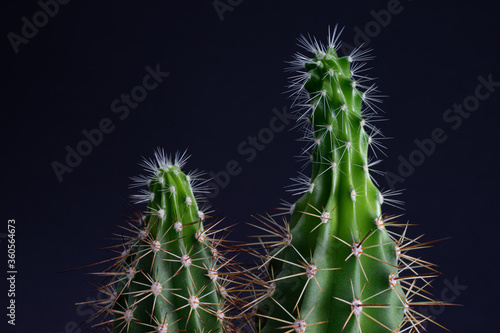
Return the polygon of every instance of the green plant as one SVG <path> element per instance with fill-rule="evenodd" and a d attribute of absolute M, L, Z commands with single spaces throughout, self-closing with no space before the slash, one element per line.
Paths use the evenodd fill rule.
<path fill-rule="evenodd" d="M 430 245 L 405 237 L 408 224 L 396 222 L 397 217 L 383 212 L 382 205 L 397 205 L 401 202 L 392 197 L 399 192 L 379 190 L 374 182 L 372 168 L 380 161 L 369 157 L 370 148 L 376 155 L 381 146 L 381 132 L 373 125 L 379 118 L 379 108 L 374 104 L 380 100 L 376 87 L 364 73 L 364 62 L 370 58 L 367 52 L 358 48 L 348 56 L 342 57 L 337 56 L 338 36 L 333 32 L 326 46 L 314 39 L 301 37 L 300 43 L 312 56 L 297 54 L 292 64 L 291 90 L 295 105 L 299 106 L 298 121 L 308 145 L 304 150 L 305 159 L 312 162 L 312 176 L 308 177 L 301 173 L 290 191 L 302 197 L 285 209 L 291 214 L 289 222 L 280 223 L 271 216 L 260 218 L 259 228 L 267 233 L 258 237 L 266 252 L 261 261 L 268 279 L 255 289 L 260 290 L 256 323 L 258 332 L 274 332 L 278 329 L 288 332 L 414 332 L 423 330 L 423 322 L 431 319 L 417 312 L 417 307 L 423 304 L 436 304 L 423 289 L 438 273 L 429 262 L 411 256 L 411 251 Z M 402 227 L 403 233 L 394 232 L 396 227 Z M 277 237 L 277 241 L 270 241 L 270 237 Z"/>
<path fill-rule="evenodd" d="M 408 223 L 397 222 L 398 216 L 383 212 L 382 205 L 399 206 L 402 202 L 392 197 L 400 192 L 379 190 L 372 173 L 381 173 L 372 168 L 380 162 L 376 155 L 383 146 L 381 132 L 374 125 L 380 119 L 376 87 L 364 73 L 364 61 L 371 59 L 367 52 L 359 48 L 343 58 L 337 55 L 338 37 L 334 31 L 325 46 L 313 38 L 300 37 L 300 43 L 312 56 L 297 54 L 292 64 L 291 89 L 299 125 L 308 144 L 302 154 L 312 166 L 311 178 L 301 173 L 290 190 L 295 195 L 302 195 L 294 204 L 286 204 L 284 215 L 290 214 L 290 220 L 276 221 L 274 216 L 261 217 L 255 226 L 266 233 L 255 236 L 257 241 L 248 245 L 263 246 L 264 252 L 249 248 L 239 250 L 254 253 L 260 260 L 256 268 L 244 268 L 227 255 L 236 248 L 234 242 L 227 243 L 221 230 L 214 229 L 221 221 L 206 226 L 206 209 L 200 209 L 195 194 L 206 190 L 199 171 L 185 175 L 181 170 L 186 160 L 185 155 L 170 158 L 161 150 L 156 151 L 154 159 L 142 162 L 147 173 L 134 178 L 133 187 L 147 187 L 134 196 L 136 203 L 148 202 L 146 211 L 136 213 L 125 228 L 129 235 L 120 235 L 121 244 L 110 249 L 116 253 L 109 268 L 96 274 L 107 278 L 99 289 L 109 297 L 98 302 L 102 307 L 103 320 L 95 326 L 106 328 L 113 332 L 163 332 L 172 331 L 207 332 L 239 332 L 246 326 L 257 332 L 394 332 L 420 332 L 425 330 L 424 323 L 433 319 L 417 312 L 420 305 L 446 304 L 434 301 L 425 289 L 439 273 L 433 264 L 411 255 L 412 250 L 428 247 L 434 242 L 421 243 L 419 237 L 413 239 L 407 236 Z M 368 156 L 371 149 L 375 158 Z"/>
<path fill-rule="evenodd" d="M 120 245 L 110 248 L 117 256 L 111 259 L 112 266 L 97 275 L 109 278 L 99 289 L 109 297 L 101 302 L 102 308 L 101 313 L 111 315 L 111 319 L 105 316 L 97 326 L 105 328 L 112 332 L 152 332 L 163 333 L 169 331 L 220 332 L 232 329 L 232 325 L 228 320 L 228 314 L 234 305 L 229 288 L 231 274 L 230 269 L 235 265 L 226 256 L 229 247 L 225 247 L 221 230 L 215 230 L 216 223 L 209 226 L 204 225 L 208 216 L 206 211 L 199 208 L 195 194 L 205 192 L 200 172 L 185 173 L 181 170 L 186 160 L 186 155 L 176 155 L 174 160 L 158 149 L 153 160 L 146 160 L 142 163 L 148 173 L 133 178 L 133 187 L 146 187 L 132 197 L 136 203 L 148 202 L 146 211 L 137 213 L 124 228 L 128 235 L 119 235 Z"/>

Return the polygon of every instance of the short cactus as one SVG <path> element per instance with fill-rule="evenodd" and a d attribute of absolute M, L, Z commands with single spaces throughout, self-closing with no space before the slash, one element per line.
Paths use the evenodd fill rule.
<path fill-rule="evenodd" d="M 314 39 L 301 37 L 299 42 L 313 57 L 297 54 L 291 66 L 295 73 L 290 80 L 295 106 L 299 106 L 298 121 L 309 144 L 304 150 L 305 159 L 312 162 L 312 176 L 308 177 L 301 173 L 290 190 L 294 194 L 302 196 L 298 201 L 285 207 L 291 215 L 290 222 L 279 223 L 271 216 L 260 219 L 259 229 L 267 229 L 269 233 L 258 237 L 267 250 L 260 267 L 266 267 L 267 281 L 262 284 L 256 324 L 258 332 L 370 332 L 420 332 L 423 322 L 430 319 L 418 313 L 415 307 L 424 304 L 435 304 L 423 290 L 438 273 L 429 262 L 410 256 L 409 251 L 428 245 L 405 237 L 407 224 L 398 224 L 393 216 L 382 213 L 382 205 L 396 205 L 400 203 L 391 196 L 398 193 L 378 190 L 372 175 L 372 167 L 380 161 L 369 158 L 369 149 L 376 153 L 381 147 L 381 133 L 373 124 L 379 117 L 377 89 L 363 73 L 364 61 L 369 59 L 367 52 L 358 48 L 349 56 L 341 57 L 337 55 L 338 37 L 334 31 L 326 46 Z M 391 227 L 404 227 L 402 235 L 397 234 Z M 276 242 L 269 241 L 270 236 L 279 237 Z"/>
<path fill-rule="evenodd" d="M 228 288 L 230 274 L 227 270 L 232 264 L 226 257 L 222 235 L 211 227 L 203 226 L 208 213 L 199 208 L 195 194 L 204 191 L 199 172 L 186 174 L 181 170 L 186 160 L 185 155 L 176 155 L 174 159 L 166 156 L 162 150 L 157 150 L 154 160 L 146 160 L 142 163 L 148 173 L 134 178 L 133 187 L 147 187 L 132 197 L 136 203 L 148 202 L 146 212 L 137 214 L 137 219 L 124 228 L 131 234 L 119 237 L 122 244 L 112 248 L 117 255 L 110 268 L 97 274 L 109 278 L 100 289 L 110 297 L 103 304 L 103 314 L 110 314 L 112 318 L 106 317 L 95 327 L 103 327 L 112 332 L 156 332 L 161 333 L 169 331 L 208 332 L 223 332 L 233 329 L 227 315 L 232 306 Z"/>

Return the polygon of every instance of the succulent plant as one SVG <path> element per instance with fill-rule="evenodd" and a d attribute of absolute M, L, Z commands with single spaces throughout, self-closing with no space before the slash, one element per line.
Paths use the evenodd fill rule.
<path fill-rule="evenodd" d="M 406 232 L 408 224 L 397 222 L 398 216 L 383 211 L 383 207 L 401 205 L 400 201 L 394 198 L 400 191 L 384 191 L 379 189 L 373 175 L 381 172 L 373 169 L 380 161 L 377 157 L 383 147 L 381 131 L 374 126 L 382 113 L 376 103 L 381 99 L 376 86 L 365 74 L 365 63 L 370 57 L 367 50 L 357 48 L 349 56 L 339 57 L 337 51 L 340 45 L 335 29 L 326 46 L 313 38 L 302 36 L 299 40 L 301 46 L 312 55 L 296 54 L 291 64 L 292 75 L 290 87 L 298 123 L 307 142 L 302 157 L 313 165 L 310 178 L 301 172 L 289 190 L 295 195 L 302 195 L 295 203 L 286 205 L 285 213 L 290 215 L 289 222 L 285 217 L 281 223 L 275 216 L 260 217 L 256 226 L 265 233 L 258 236 L 259 242 L 265 248 L 260 267 L 265 269 L 266 279 L 256 286 L 257 300 L 251 306 L 258 304 L 256 330 L 260 332 L 401 332 L 421 332 L 424 322 L 433 320 L 418 313 L 417 306 L 435 303 L 424 289 L 438 273 L 433 264 L 411 255 L 413 250 L 431 245 L 408 237 Z"/>
<path fill-rule="evenodd" d="M 196 171 L 186 174 L 182 170 L 187 158 L 185 154 L 178 154 L 173 158 L 166 155 L 163 150 L 157 149 L 154 158 L 142 162 L 147 174 L 134 177 L 132 187 L 140 187 L 139 194 L 132 196 L 136 204 L 147 203 L 147 209 L 142 212 L 137 212 L 124 228 L 126 235 L 118 235 L 121 243 L 110 248 L 117 255 L 109 260 L 112 266 L 96 274 L 107 279 L 99 289 L 109 296 L 101 302 L 103 318 L 96 326 L 114 332 L 156 332 L 161 333 L 170 331 L 209 332 L 226 332 L 234 329 L 228 315 L 235 305 L 230 294 L 231 269 L 237 265 L 227 255 L 231 248 L 225 245 L 223 233 L 227 228 L 216 230 L 219 221 L 207 226 L 208 212 L 201 208 L 195 195 L 206 192 L 201 173 Z"/>
<path fill-rule="evenodd" d="M 114 254 L 110 267 L 96 274 L 105 278 L 99 288 L 107 297 L 96 302 L 101 308 L 102 319 L 95 327 L 115 332 L 163 332 L 172 331 L 205 332 L 306 332 L 366 332 L 423 332 L 427 321 L 441 326 L 418 310 L 419 306 L 447 304 L 433 300 L 426 288 L 439 273 L 433 264 L 411 254 L 415 250 L 431 246 L 435 241 L 421 243 L 421 236 L 412 239 L 407 232 L 410 223 L 397 221 L 402 215 L 394 215 L 386 206 L 398 207 L 403 203 L 393 197 L 401 191 L 383 191 L 373 175 L 384 174 L 376 169 L 383 146 L 381 131 L 374 125 L 381 119 L 377 87 L 365 73 L 365 61 L 370 60 L 369 51 L 357 48 L 348 56 L 338 57 L 339 44 L 336 28 L 325 45 L 311 37 L 300 37 L 299 43 L 310 55 L 296 54 L 291 64 L 291 94 L 299 127 L 307 144 L 301 157 L 311 166 L 311 176 L 300 173 L 288 191 L 301 197 L 292 204 L 285 202 L 284 213 L 259 217 L 253 225 L 261 231 L 245 248 L 226 240 L 228 227 L 220 227 L 222 220 L 207 224 L 208 212 L 199 206 L 200 197 L 194 195 L 206 192 L 201 172 L 183 173 L 186 154 L 176 154 L 173 159 L 158 148 L 153 159 L 144 160 L 145 174 L 133 178 L 132 187 L 143 187 L 133 198 L 136 204 L 147 203 L 147 210 L 136 212 L 124 228 L 126 235 L 118 235 L 120 244 L 109 248 Z M 259 258 L 257 267 L 242 266 L 235 261 L 234 251 L 247 251 Z"/>

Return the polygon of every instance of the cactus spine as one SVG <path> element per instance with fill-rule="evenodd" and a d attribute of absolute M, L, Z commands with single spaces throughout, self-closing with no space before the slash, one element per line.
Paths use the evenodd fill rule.
<path fill-rule="evenodd" d="M 304 194 L 295 204 L 289 206 L 290 222 L 279 223 L 270 216 L 265 219 L 259 229 L 269 229 L 270 234 L 278 237 L 278 242 L 270 243 L 268 238 L 261 238 L 268 254 L 263 257 L 262 267 L 266 267 L 268 277 L 258 309 L 257 325 L 260 332 L 275 332 L 279 329 L 289 332 L 415 332 L 427 318 L 418 314 L 413 306 L 433 303 L 426 295 L 422 303 L 412 302 L 413 298 L 423 295 L 422 289 L 437 272 L 431 268 L 431 264 L 409 256 L 406 251 L 423 246 L 386 228 L 391 225 L 397 226 L 393 216 L 383 215 L 381 205 L 386 204 L 399 204 L 390 196 L 396 193 L 384 193 L 376 187 L 372 179 L 370 167 L 377 163 L 369 157 L 369 149 L 380 149 L 380 143 L 375 137 L 381 133 L 372 122 L 378 118 L 376 87 L 364 85 L 370 80 L 360 73 L 368 54 L 358 48 L 350 56 L 339 57 L 336 51 L 339 45 L 334 32 L 326 46 L 313 39 L 301 37 L 300 44 L 312 53 L 312 57 L 297 54 L 291 68 L 296 71 L 291 83 L 295 104 L 300 106 L 298 120 L 309 144 L 304 151 L 306 158 L 312 162 L 312 174 L 310 178 L 302 174 L 296 179 L 297 184 L 289 190 L 296 194 Z M 429 270 L 426 274 L 417 273 L 419 269 Z"/>
<path fill-rule="evenodd" d="M 120 236 L 123 244 L 114 248 L 115 252 L 123 251 L 114 259 L 111 268 L 97 274 L 112 278 L 100 289 L 110 297 L 104 305 L 103 311 L 112 315 L 113 319 L 103 319 L 98 326 L 105 326 L 112 332 L 154 332 L 163 333 L 169 331 L 208 332 L 222 332 L 230 328 L 226 315 L 230 305 L 225 299 L 229 275 L 225 275 L 220 268 L 229 262 L 224 255 L 225 250 L 217 247 L 223 241 L 211 227 L 205 228 L 204 221 L 207 216 L 199 207 L 194 194 L 203 190 L 199 177 L 200 173 L 195 172 L 187 175 L 181 170 L 186 160 L 185 156 L 176 155 L 174 161 L 161 150 L 157 150 L 154 160 L 145 160 L 143 164 L 148 174 L 134 177 L 134 186 L 145 186 L 138 195 L 133 196 L 136 203 L 147 202 L 148 206 L 144 214 L 140 214 L 139 225 L 131 223 L 125 229 L 132 233 L 128 236 Z"/>

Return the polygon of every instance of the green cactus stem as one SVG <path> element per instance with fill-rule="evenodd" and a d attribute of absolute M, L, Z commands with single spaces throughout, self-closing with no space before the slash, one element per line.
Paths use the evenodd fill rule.
<path fill-rule="evenodd" d="M 110 297 L 103 303 L 103 313 L 111 315 L 102 320 L 96 327 L 104 327 L 113 332 L 156 332 L 161 333 L 173 331 L 202 332 L 223 332 L 231 330 L 232 326 L 227 316 L 233 305 L 227 291 L 231 275 L 228 270 L 232 263 L 226 256 L 227 249 L 223 244 L 223 238 L 220 234 L 221 230 L 215 230 L 216 222 L 210 226 L 204 225 L 209 213 L 199 207 L 195 194 L 205 191 L 198 172 L 186 174 L 181 170 L 186 160 L 186 154 L 169 157 L 161 150 L 157 150 L 154 159 L 142 162 L 148 174 L 135 177 L 133 187 L 146 187 L 133 197 L 136 203 L 148 202 L 146 212 L 139 214 L 139 225 L 131 223 L 125 228 L 131 235 L 120 237 L 122 244 L 112 249 L 119 254 L 112 261 L 112 267 L 96 275 L 109 277 L 109 282 L 105 283 L 100 289 Z"/>
<path fill-rule="evenodd" d="M 388 229 L 389 226 L 399 226 L 394 217 L 381 212 L 383 205 L 400 205 L 392 196 L 399 193 L 382 191 L 374 184 L 372 167 L 380 161 L 369 157 L 369 150 L 376 152 L 382 147 L 380 131 L 374 126 L 380 111 L 375 103 L 380 99 L 376 87 L 363 72 L 364 61 L 369 59 L 368 53 L 358 48 L 349 56 L 341 57 L 337 55 L 338 37 L 334 31 L 326 46 L 314 39 L 301 37 L 299 42 L 312 56 L 296 55 L 291 67 L 295 71 L 291 84 L 294 105 L 299 107 L 297 117 L 308 145 L 304 150 L 305 159 L 312 162 L 312 174 L 310 178 L 301 173 L 289 190 L 295 195 L 302 195 L 296 202 L 286 208 L 291 215 L 289 222 L 279 223 L 270 216 L 260 219 L 259 229 L 265 229 L 278 238 L 277 242 L 269 242 L 269 234 L 259 237 L 268 252 L 263 258 L 262 267 L 266 267 L 267 282 L 262 284 L 256 324 L 260 332 L 311 332 L 348 333 L 409 332 L 418 331 L 427 318 L 417 312 L 416 307 L 422 303 L 413 301 L 423 295 L 422 289 L 437 273 L 429 263 L 410 256 L 409 250 L 426 246 Z M 436 303 L 424 295 L 425 304 Z"/>

